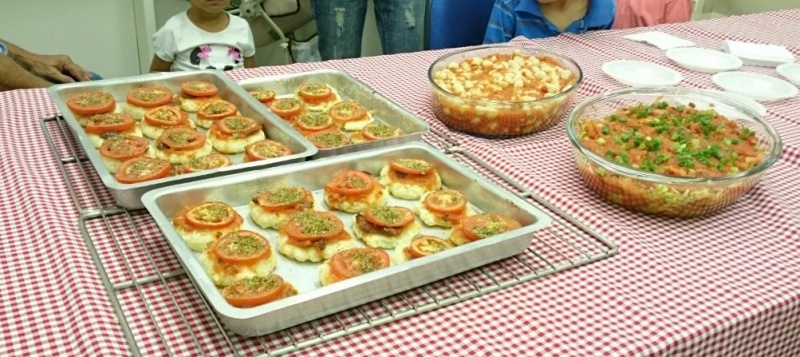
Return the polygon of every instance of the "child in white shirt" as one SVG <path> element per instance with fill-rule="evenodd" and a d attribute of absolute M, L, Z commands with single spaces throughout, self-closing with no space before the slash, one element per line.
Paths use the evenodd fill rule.
<path fill-rule="evenodd" d="M 151 66 L 151 72 L 177 71 L 186 71 L 208 69 L 226 70 L 255 67 L 254 55 L 255 51 L 254 39 L 249 24 L 242 18 L 228 14 L 225 10 L 229 5 L 231 0 L 188 0 L 192 3 L 189 9 L 170 18 L 154 36 L 154 47 L 155 53 Z"/>

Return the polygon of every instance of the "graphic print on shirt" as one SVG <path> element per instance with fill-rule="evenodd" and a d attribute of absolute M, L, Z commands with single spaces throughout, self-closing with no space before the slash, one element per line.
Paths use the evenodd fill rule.
<path fill-rule="evenodd" d="M 202 45 L 193 49 L 190 55 L 190 60 L 192 64 L 198 66 L 198 69 L 220 69 L 224 71 L 234 69 L 242 60 L 242 56 L 240 50 L 237 48 L 232 46 L 212 45 Z"/>

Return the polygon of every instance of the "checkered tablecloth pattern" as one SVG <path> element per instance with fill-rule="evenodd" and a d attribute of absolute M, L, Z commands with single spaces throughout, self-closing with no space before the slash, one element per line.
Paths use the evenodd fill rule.
<path fill-rule="evenodd" d="M 457 140 L 461 147 L 475 154 L 618 243 L 621 251 L 617 257 L 523 284 L 482 297 L 370 329 L 301 351 L 297 355 L 562 355 L 566 356 L 621 355 L 708 355 L 783 356 L 800 355 L 800 150 L 800 98 L 767 104 L 767 119 L 777 130 L 786 144 L 780 160 L 756 187 L 732 207 L 708 218 L 683 220 L 649 217 L 611 206 L 586 190 L 576 173 L 563 123 L 542 133 L 509 140 L 487 140 L 450 132 L 432 116 L 427 67 L 446 51 L 427 52 L 236 71 L 229 74 L 234 80 L 329 67 L 346 71 Z M 76 224 L 79 216 L 39 127 L 39 119 L 57 111 L 43 90 L 0 92 L 0 157 L 4 158 L 0 175 L 0 229 L 4 242 L 0 255 L 0 320 L 0 355 L 126 355 L 129 351 Z M 675 67 L 659 49 L 619 37 L 642 29 L 562 36 L 538 41 L 518 39 L 514 42 L 564 53 L 579 62 L 585 77 L 576 102 L 593 95 L 622 87 L 600 71 L 602 62 L 617 59 L 647 60 L 674 68 L 684 75 L 683 86 L 713 88 L 710 76 Z M 784 45 L 800 57 L 800 10 L 662 26 L 658 29 L 696 42 L 699 46 L 718 49 L 725 38 Z M 151 220 L 139 214 L 131 218 L 136 227 L 113 227 L 130 233 L 122 250 L 137 252 L 136 238 L 156 247 L 156 264 L 166 271 L 178 267 Z M 150 327 L 133 291 L 120 296 L 134 329 L 147 331 Z M 167 344 L 177 355 L 191 355 L 193 346 L 177 325 L 166 325 Z M 196 294 L 184 280 L 169 282 L 172 290 L 187 293 L 174 297 L 182 304 L 197 304 Z M 142 351 L 150 355 L 166 353 L 157 336 L 143 332 Z M 208 354 L 229 354 L 218 335 L 202 336 L 210 340 Z M 98 250 L 113 267 L 114 254 L 105 254 L 106 243 L 97 241 Z M 746 67 L 742 70 L 778 76 L 774 69 Z M 189 316 L 192 324 L 211 325 L 205 316 Z M 98 186 L 94 175 L 85 180 L 75 171 L 76 180 Z M 111 280 L 120 279 L 124 271 L 109 270 Z M 89 222 L 88 228 L 101 233 L 104 229 Z M 149 286 L 143 294 L 163 294 Z M 79 186 L 79 200 L 90 203 Z M 169 306 L 154 310 L 158 315 Z M 168 312 L 157 319 L 170 319 Z"/>

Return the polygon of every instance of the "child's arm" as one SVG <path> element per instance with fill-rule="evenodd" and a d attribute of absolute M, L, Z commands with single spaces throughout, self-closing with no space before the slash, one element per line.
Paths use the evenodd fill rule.
<path fill-rule="evenodd" d="M 256 66 L 254 56 L 249 56 L 251 57 L 245 57 L 243 63 L 245 68 L 255 68 Z"/>
<path fill-rule="evenodd" d="M 166 72 L 170 71 L 170 69 L 172 62 L 168 62 L 163 60 L 156 55 L 155 54 L 151 63 L 150 71 L 151 73 L 156 72 Z"/>
<path fill-rule="evenodd" d="M 516 20 L 513 15 L 513 9 L 507 8 L 503 1 L 496 0 L 494 7 L 490 16 L 484 40 L 484 44 L 507 42 L 511 40 L 515 34 L 516 24 L 515 25 Z"/>

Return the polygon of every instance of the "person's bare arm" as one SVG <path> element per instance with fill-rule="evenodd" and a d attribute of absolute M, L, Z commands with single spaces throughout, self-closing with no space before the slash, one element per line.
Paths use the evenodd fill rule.
<path fill-rule="evenodd" d="M 44 79 L 57 83 L 69 83 L 77 81 L 87 81 L 91 80 L 90 74 L 80 66 L 74 63 L 71 58 L 65 55 L 43 55 L 32 53 L 4 40 L 0 39 L 7 47 L 9 51 L 9 56 L 23 68 L 29 72 Z"/>
<path fill-rule="evenodd" d="M 43 88 L 51 86 L 53 84 L 33 74 L 24 68 L 10 57 L 0 55 L 0 91 L 5 90 L 36 88 Z"/>
<path fill-rule="evenodd" d="M 157 56 L 155 54 L 151 63 L 150 72 L 166 72 L 170 71 L 170 69 L 172 62 L 168 62 L 163 60 Z"/>
<path fill-rule="evenodd" d="M 255 68 L 256 66 L 254 56 L 250 56 L 252 57 L 245 57 L 243 62 L 245 68 Z"/>

